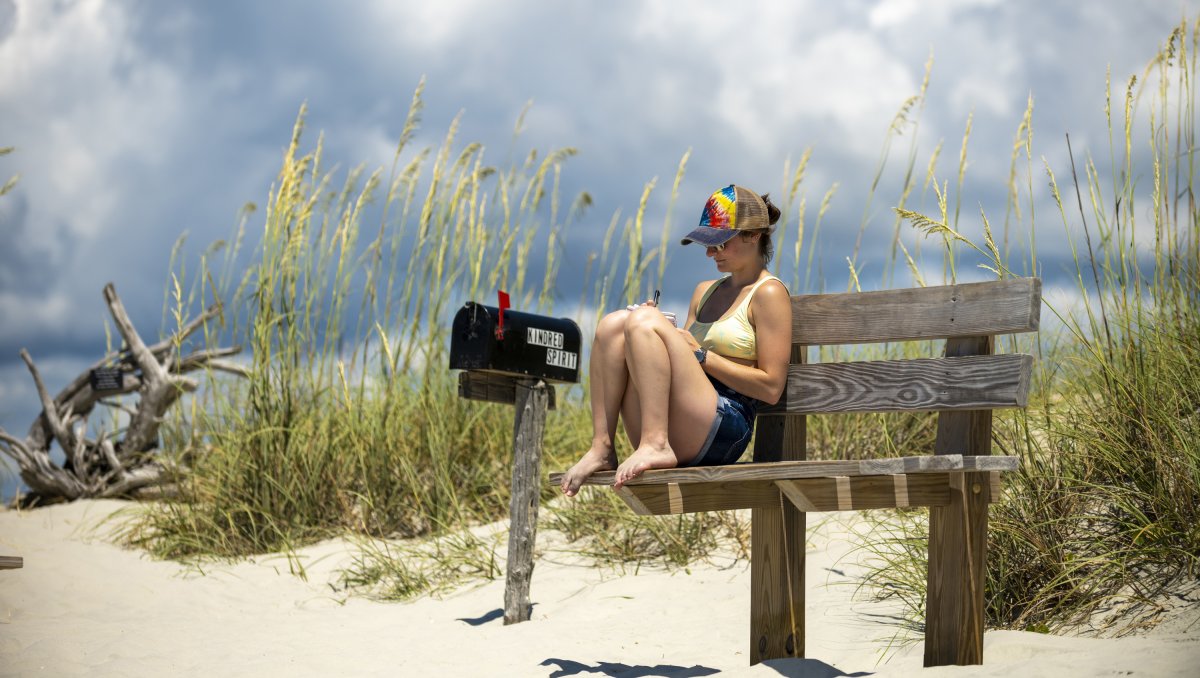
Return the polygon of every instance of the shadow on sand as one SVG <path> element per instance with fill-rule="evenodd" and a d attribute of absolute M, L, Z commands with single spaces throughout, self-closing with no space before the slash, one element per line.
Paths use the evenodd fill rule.
<path fill-rule="evenodd" d="M 599 673 L 615 678 L 639 678 L 653 676 L 676 678 L 688 678 L 711 675 L 719 673 L 719 669 L 698 665 L 688 667 L 661 664 L 654 666 L 627 665 L 621 663 L 601 662 L 591 665 L 559 658 L 548 658 L 540 664 L 544 666 L 557 665 L 558 669 L 548 675 L 552 678 Z M 787 678 L 861 678 L 873 674 L 869 672 L 847 673 L 827 663 L 814 659 L 781 659 L 764 661 L 761 665 L 768 668 Z"/>
<path fill-rule="evenodd" d="M 478 617 L 472 618 L 457 618 L 456 621 L 461 621 L 472 626 L 479 626 L 498 619 L 502 619 L 505 611 L 501 608 L 497 608 L 486 613 Z M 532 615 L 533 608 L 536 607 L 537 603 L 530 604 L 530 615 Z"/>
<path fill-rule="evenodd" d="M 674 678 L 687 678 L 712 675 L 718 673 L 718 669 L 696 665 L 689 667 L 662 664 L 654 666 L 643 666 L 609 662 L 601 662 L 591 665 L 570 660 L 555 658 L 548 658 L 540 664 L 546 666 L 557 665 L 558 669 L 548 675 L 552 678 L 558 678 L 583 674 L 601 673 L 614 678 L 638 678 L 652 676 L 664 676 Z"/>
<path fill-rule="evenodd" d="M 869 672 L 847 673 L 827 663 L 814 659 L 786 659 L 766 660 L 762 665 L 770 668 L 786 678 L 837 678 L 841 677 L 856 678 L 873 675 Z"/>

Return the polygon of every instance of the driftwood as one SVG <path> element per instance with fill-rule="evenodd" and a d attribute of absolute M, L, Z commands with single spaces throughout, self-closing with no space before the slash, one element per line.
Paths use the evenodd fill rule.
<path fill-rule="evenodd" d="M 33 378 L 43 409 L 22 440 L 0 428 L 0 450 L 17 462 L 21 477 L 30 490 L 28 500 L 48 502 L 84 498 L 128 496 L 169 485 L 175 476 L 158 454 L 159 428 L 164 414 L 185 392 L 195 391 L 199 384 L 185 373 L 206 368 L 246 376 L 244 367 L 221 359 L 239 353 L 239 348 L 206 349 L 181 356 L 178 352 L 185 339 L 221 312 L 215 304 L 168 339 L 148 347 L 138 334 L 111 282 L 104 289 L 104 297 L 125 347 L 104 357 L 51 398 L 31 355 L 23 348 L 20 353 Z M 89 438 L 88 417 L 98 404 L 122 409 L 131 416 L 124 430 L 98 432 L 94 438 Z M 111 389 L 99 392 L 92 387 L 92 370 L 115 367 L 120 372 Z M 108 398 L 137 392 L 139 401 L 130 409 Z M 50 447 L 56 441 L 65 455 L 61 466 L 51 458 Z"/>

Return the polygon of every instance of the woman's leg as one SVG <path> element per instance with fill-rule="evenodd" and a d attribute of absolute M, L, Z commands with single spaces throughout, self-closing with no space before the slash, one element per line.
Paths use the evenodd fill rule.
<path fill-rule="evenodd" d="M 631 313 L 625 309 L 607 315 L 598 323 L 589 360 L 590 380 L 590 399 L 592 412 L 593 436 L 590 448 L 573 467 L 565 473 L 560 486 L 567 496 L 574 496 L 585 479 L 596 471 L 616 469 L 617 465 L 614 440 L 619 417 L 626 392 L 630 385 L 625 353 L 625 324 Z"/>
<path fill-rule="evenodd" d="M 629 375 L 640 401 L 640 421 L 634 422 L 640 432 L 636 451 L 617 468 L 616 488 L 650 468 L 670 468 L 693 459 L 706 439 L 716 412 L 717 395 L 694 356 L 689 344 L 656 308 L 634 310 L 625 323 L 625 358 Z"/>

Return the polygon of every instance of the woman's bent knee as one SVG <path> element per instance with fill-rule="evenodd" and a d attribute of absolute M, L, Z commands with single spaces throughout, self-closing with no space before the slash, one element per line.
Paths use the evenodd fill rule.
<path fill-rule="evenodd" d="M 610 313 L 601 318 L 597 325 L 595 335 L 596 340 L 602 340 L 623 335 L 627 321 L 631 314 L 628 310 L 622 309 Z"/>
<path fill-rule="evenodd" d="M 643 330 L 654 330 L 658 324 L 668 324 L 664 316 L 657 308 L 649 306 L 642 306 L 630 312 L 624 324 L 624 330 L 627 335 L 630 331 Z"/>

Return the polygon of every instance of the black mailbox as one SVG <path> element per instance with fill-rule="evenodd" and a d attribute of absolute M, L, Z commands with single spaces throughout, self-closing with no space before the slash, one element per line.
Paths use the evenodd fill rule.
<path fill-rule="evenodd" d="M 581 352 L 581 333 L 577 324 L 569 319 L 548 317 L 504 309 L 503 326 L 500 332 L 500 309 L 468 301 L 457 313 L 453 322 L 450 351 L 450 369 L 491 372 L 513 376 L 539 378 L 551 382 L 578 383 Z"/>

